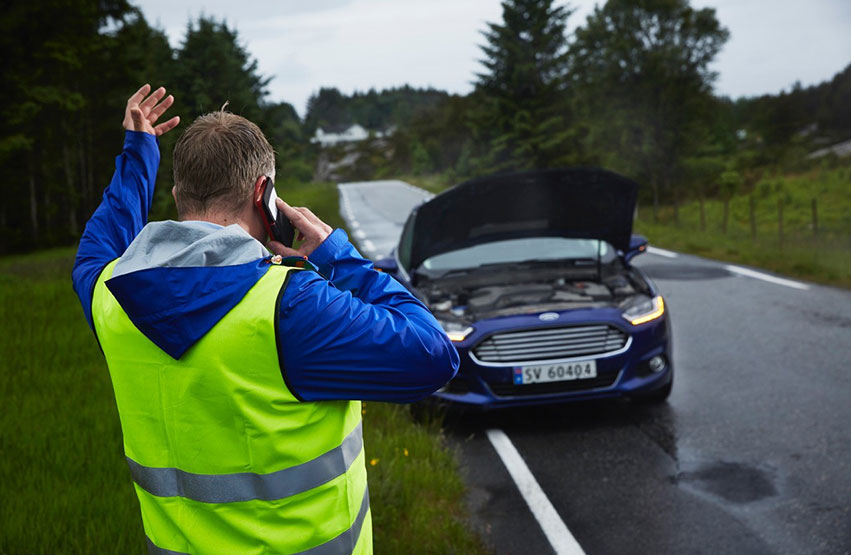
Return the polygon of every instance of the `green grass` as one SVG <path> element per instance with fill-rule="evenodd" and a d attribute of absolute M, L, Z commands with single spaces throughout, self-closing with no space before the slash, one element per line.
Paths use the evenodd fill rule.
<path fill-rule="evenodd" d="M 70 285 L 70 270 L 74 254 L 69 248 L 5 259 L 0 264 L 0 347 L 0 396 L 5 410 L 0 411 L 0 474 L 0 553 L 123 553 L 142 552 L 143 540 L 137 502 L 130 486 L 128 469 L 123 459 L 119 424 L 108 374 L 97 346 Z"/>
<path fill-rule="evenodd" d="M 321 219 L 332 227 L 346 227 L 340 213 L 336 184 L 328 182 L 313 183 L 281 182 L 276 184 L 276 190 L 278 195 L 291 205 L 296 206 L 305 206 L 309 208 Z"/>
<path fill-rule="evenodd" d="M 0 554 L 70 553 L 143 553 L 145 545 L 139 510 L 124 457 L 119 422 L 106 365 L 71 287 L 70 274 L 75 249 L 65 248 L 0 259 L 0 400 L 0 427 Z M 456 458 L 441 436 L 438 417 L 415 423 L 407 406 L 371 403 L 366 406 L 364 430 L 373 516 L 375 553 L 483 553 L 480 541 L 465 525 L 464 487 L 459 478 Z M 330 183 L 281 187 L 282 196 L 296 205 L 307 205 L 330 224 L 340 224 L 334 187 Z"/>
<path fill-rule="evenodd" d="M 653 245 L 712 258 L 761 267 L 775 272 L 817 282 L 851 288 L 851 168 L 817 169 L 802 174 L 765 178 L 756 185 L 751 193 L 734 196 L 730 202 L 727 231 L 722 232 L 723 204 L 718 200 L 707 200 L 704 205 L 706 227 L 701 230 L 699 205 L 695 200 L 679 208 L 679 224 L 674 224 L 672 208 L 666 206 L 659 212 L 660 222 L 653 222 L 649 207 L 642 207 L 635 227 L 637 232 L 645 234 Z M 752 239 L 750 221 L 750 194 L 755 201 L 756 238 Z M 783 241 L 781 245 L 779 229 L 779 205 L 781 199 L 783 206 Z M 813 225 L 812 200 L 817 202 L 818 222 L 817 233 Z"/>
<path fill-rule="evenodd" d="M 460 478 L 454 453 L 447 449 L 440 426 L 441 418 L 434 416 L 414 423 L 408 406 L 369 402 L 365 406 L 365 441 L 367 448 L 367 465 L 372 502 L 375 540 L 375 553 L 388 553 L 478 554 L 487 552 L 479 538 L 469 529 L 464 501 L 465 487 Z"/>

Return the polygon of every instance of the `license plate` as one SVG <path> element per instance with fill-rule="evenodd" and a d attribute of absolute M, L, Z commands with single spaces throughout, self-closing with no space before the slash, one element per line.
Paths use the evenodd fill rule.
<path fill-rule="evenodd" d="M 593 378 L 597 377 L 596 360 L 542 365 L 514 367 L 514 384 L 526 384 L 577 380 Z"/>

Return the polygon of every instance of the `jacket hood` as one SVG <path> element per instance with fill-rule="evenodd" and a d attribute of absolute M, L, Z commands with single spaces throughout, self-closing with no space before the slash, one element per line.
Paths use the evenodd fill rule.
<path fill-rule="evenodd" d="M 638 185 L 630 179 L 606 170 L 591 168 L 575 168 L 492 175 L 465 182 L 438 195 L 415 210 L 405 225 L 399 245 L 399 260 L 406 269 L 414 270 L 432 256 L 478 244 L 507 239 L 541 236 L 602 239 L 622 251 L 628 250 L 632 230 Z"/>
<path fill-rule="evenodd" d="M 238 225 L 224 227 L 206 222 L 179 222 L 168 221 L 151 223 L 144 227 L 116 264 L 112 277 L 105 284 L 137 328 L 150 340 L 175 359 L 179 358 L 237 304 L 270 267 L 267 260 L 269 252 Z"/>

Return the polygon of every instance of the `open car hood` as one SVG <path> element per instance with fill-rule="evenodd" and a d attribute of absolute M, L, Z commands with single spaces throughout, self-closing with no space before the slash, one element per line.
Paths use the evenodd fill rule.
<path fill-rule="evenodd" d="M 398 250 L 399 261 L 408 270 L 418 268 L 426 259 L 439 254 L 491 241 L 526 237 L 549 236 L 602 239 L 624 253 L 629 248 L 638 185 L 634 181 L 609 171 L 591 168 L 544 170 L 486 176 L 465 182 L 436 196 L 413 211 L 404 227 Z"/>

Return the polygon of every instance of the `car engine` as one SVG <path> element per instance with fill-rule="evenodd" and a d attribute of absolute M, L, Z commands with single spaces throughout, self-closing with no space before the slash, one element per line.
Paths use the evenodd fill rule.
<path fill-rule="evenodd" d="M 641 280 L 631 278 L 628 273 L 615 273 L 598 281 L 585 279 L 573 280 L 560 277 L 551 280 L 501 285 L 455 282 L 451 284 L 433 282 L 424 290 L 429 306 L 436 316 L 459 321 L 472 321 L 493 317 L 592 307 L 617 306 L 633 295 L 646 293 L 635 283 L 642 284 Z"/>

